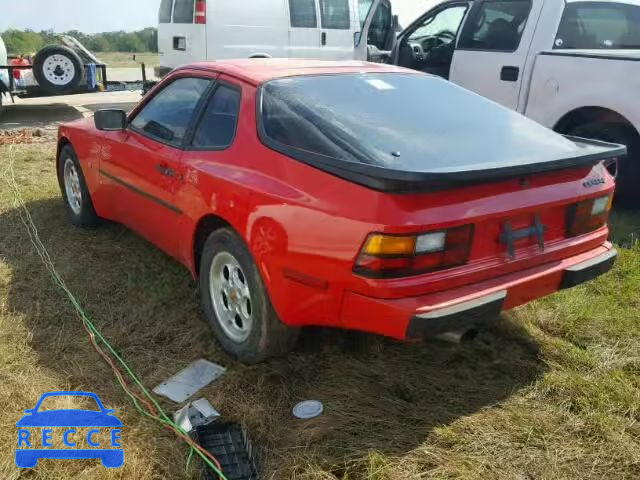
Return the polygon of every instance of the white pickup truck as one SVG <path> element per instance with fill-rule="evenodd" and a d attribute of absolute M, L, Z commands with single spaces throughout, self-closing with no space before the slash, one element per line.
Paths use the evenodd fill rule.
<path fill-rule="evenodd" d="M 618 195 L 625 203 L 640 206 L 640 52 L 640 0 L 449 0 L 440 3 L 420 17 L 397 37 L 391 55 L 391 61 L 399 65 L 435 74 L 511 108 L 561 133 L 627 144 L 629 156 L 620 161 Z"/>

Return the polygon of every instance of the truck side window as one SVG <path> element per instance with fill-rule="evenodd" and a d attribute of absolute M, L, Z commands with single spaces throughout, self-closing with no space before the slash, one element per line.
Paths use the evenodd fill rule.
<path fill-rule="evenodd" d="M 464 26 L 458 46 L 461 49 L 466 49 L 511 52 L 517 50 L 522 36 L 531 7 L 531 0 L 486 0 L 471 10 L 469 19 Z"/>
<path fill-rule="evenodd" d="M 217 87 L 209 101 L 195 132 L 192 145 L 199 148 L 222 149 L 231 145 L 235 136 L 236 129 L 240 106 L 241 90 L 223 84 Z"/>
<path fill-rule="evenodd" d="M 195 0 L 175 0 L 175 5 L 173 23 L 185 23 L 187 24 L 194 23 L 194 6 Z"/>
<path fill-rule="evenodd" d="M 640 6 L 628 4 L 608 2 L 604 3 L 594 2 L 578 2 L 567 4 L 554 43 L 554 49 L 640 49 Z"/>
<path fill-rule="evenodd" d="M 289 0 L 290 13 L 291 27 L 298 28 L 317 28 L 316 5 L 315 0 Z"/>
<path fill-rule="evenodd" d="M 349 0 L 320 0 L 320 5 L 322 28 L 329 29 L 350 29 L 350 15 Z"/>
<path fill-rule="evenodd" d="M 173 5 L 173 0 L 162 0 L 159 11 L 159 23 L 171 23 L 171 17 Z"/>

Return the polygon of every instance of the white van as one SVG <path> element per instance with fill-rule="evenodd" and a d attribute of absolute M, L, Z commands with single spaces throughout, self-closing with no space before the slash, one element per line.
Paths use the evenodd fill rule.
<path fill-rule="evenodd" d="M 381 50 L 390 50 L 395 35 L 390 0 L 162 0 L 159 13 L 158 45 L 160 54 L 160 67 L 156 73 L 161 77 L 173 68 L 196 61 L 236 58 L 281 57 L 331 59 L 367 59 L 367 46 L 371 45 Z M 360 41 L 366 31 L 367 42 Z"/>

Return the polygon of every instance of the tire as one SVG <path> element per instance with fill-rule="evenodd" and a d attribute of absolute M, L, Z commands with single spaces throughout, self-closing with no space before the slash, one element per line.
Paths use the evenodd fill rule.
<path fill-rule="evenodd" d="M 100 219 L 95 211 L 81 166 L 76 154 L 71 145 L 66 145 L 61 149 L 58 160 L 58 179 L 62 195 L 71 223 L 76 226 L 83 227 L 92 227 L 100 224 Z"/>
<path fill-rule="evenodd" d="M 64 46 L 51 45 L 43 48 L 36 54 L 33 64 L 33 73 L 40 87 L 50 93 L 66 93 L 75 90 L 80 84 L 84 76 L 84 67 L 82 61 L 77 53 L 71 49 Z"/>
<path fill-rule="evenodd" d="M 616 199 L 617 205 L 640 207 L 640 190 L 636 187 L 640 182 L 640 137 L 632 126 L 623 124 L 594 122 L 577 126 L 570 131 L 570 135 L 586 138 L 590 138 L 620 144 L 627 146 L 628 152 L 627 157 L 621 160 L 618 165 L 617 178 Z"/>
<path fill-rule="evenodd" d="M 272 305 L 259 272 L 243 240 L 232 229 L 224 228 L 213 232 L 205 243 L 201 259 L 199 283 L 202 307 L 215 335 L 224 350 L 245 364 L 253 364 L 261 362 L 269 358 L 287 353 L 294 347 L 300 329 L 288 327 L 280 321 Z"/>

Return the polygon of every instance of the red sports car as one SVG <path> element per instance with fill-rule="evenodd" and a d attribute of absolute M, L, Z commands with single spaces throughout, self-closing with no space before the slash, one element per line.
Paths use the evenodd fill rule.
<path fill-rule="evenodd" d="M 522 116 L 437 77 L 382 64 L 254 59 L 189 65 L 175 70 L 156 86 L 129 115 L 117 110 L 98 111 L 93 119 L 66 124 L 60 127 L 57 162 L 60 185 L 72 223 L 85 227 L 106 219 L 125 224 L 186 266 L 199 281 L 203 310 L 223 348 L 245 362 L 256 362 L 290 349 L 301 326 L 313 325 L 362 330 L 401 339 L 419 339 L 488 322 L 502 311 L 593 278 L 611 269 L 617 254 L 608 241 L 607 221 L 615 182 L 602 163 L 625 155 L 624 146 L 561 136 Z"/>

